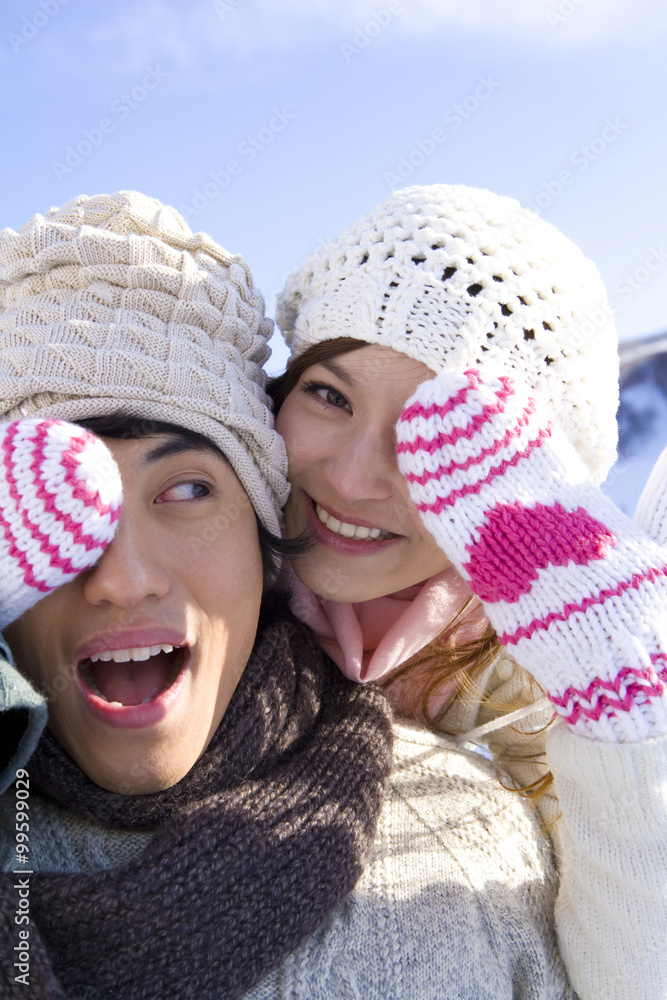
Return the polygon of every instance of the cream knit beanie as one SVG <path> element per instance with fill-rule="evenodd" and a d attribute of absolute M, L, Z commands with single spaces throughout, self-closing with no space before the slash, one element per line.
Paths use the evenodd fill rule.
<path fill-rule="evenodd" d="M 390 347 L 426 364 L 433 370 L 479 368 L 528 380 L 544 399 L 598 482 L 603 480 L 614 461 L 617 437 L 615 414 L 618 403 L 618 346 L 612 315 L 597 268 L 568 238 L 515 200 L 461 185 L 413 186 L 396 192 L 310 258 L 288 281 L 278 302 L 277 321 L 295 356 L 323 341 L 347 336 Z"/>
<path fill-rule="evenodd" d="M 0 233 L 0 420 L 10 421 L 25 416 L 55 416 L 71 422 L 121 411 L 142 419 L 169 422 L 202 434 L 219 446 L 233 466 L 264 526 L 279 534 L 279 514 L 288 494 L 285 448 L 275 431 L 264 388 L 265 376 L 261 366 L 268 356 L 272 322 L 264 317 L 264 302 L 242 257 L 229 253 L 203 233 L 193 234 L 178 212 L 138 193 L 125 190 L 114 195 L 82 196 L 44 216 L 37 215 L 17 232 L 7 228 Z"/>

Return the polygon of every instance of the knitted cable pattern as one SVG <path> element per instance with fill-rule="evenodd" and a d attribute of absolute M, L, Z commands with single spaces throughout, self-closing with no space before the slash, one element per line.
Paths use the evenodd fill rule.
<path fill-rule="evenodd" d="M 482 601 L 500 640 L 548 693 L 558 714 L 584 736 L 618 742 L 633 741 L 667 732 L 667 553 L 615 507 L 591 480 L 586 469 L 559 428 L 548 421 L 534 399 L 505 376 L 496 377 L 472 370 L 443 374 L 421 385 L 407 403 L 397 429 L 399 465 L 427 528 Z"/>
<path fill-rule="evenodd" d="M 285 448 L 275 433 L 264 390 L 265 376 L 261 366 L 270 354 L 267 344 L 273 325 L 264 315 L 264 302 L 242 257 L 230 254 L 204 234 L 192 234 L 178 212 L 136 192 L 120 192 L 114 195 L 82 196 L 45 216 L 37 215 L 18 231 L 4 229 L 0 234 L 0 411 L 9 417 L 54 415 L 75 422 L 87 417 L 122 411 L 149 421 L 165 421 L 197 431 L 213 440 L 228 456 L 265 526 L 278 533 L 278 511 L 287 498 Z"/>
<path fill-rule="evenodd" d="M 566 434 L 588 466 L 593 478 L 601 483 L 615 459 L 618 368 L 614 322 L 601 278 L 594 264 L 563 234 L 513 199 L 461 185 L 438 185 L 409 187 L 395 193 L 311 257 L 287 282 L 278 302 L 276 319 L 295 356 L 316 343 L 341 337 L 351 337 L 386 346 L 426 364 L 433 371 L 474 368 L 513 373 L 544 393 Z"/>
<path fill-rule="evenodd" d="M 120 512 L 122 492 L 120 474 L 112 455 L 100 439 L 79 427 L 56 420 L 24 420 L 0 426 L 0 629 L 14 621 L 41 598 L 96 563 L 113 537 Z"/>

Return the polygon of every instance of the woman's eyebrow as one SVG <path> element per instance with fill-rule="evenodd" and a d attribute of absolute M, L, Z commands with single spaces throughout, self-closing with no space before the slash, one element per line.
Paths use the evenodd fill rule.
<path fill-rule="evenodd" d="M 331 361 L 320 362 L 321 367 L 326 369 L 341 380 L 352 387 L 356 387 L 356 383 L 354 377 L 346 370 L 340 367 Z"/>

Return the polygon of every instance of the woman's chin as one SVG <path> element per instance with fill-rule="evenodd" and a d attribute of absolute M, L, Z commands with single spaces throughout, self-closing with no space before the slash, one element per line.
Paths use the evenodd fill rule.
<path fill-rule="evenodd" d="M 319 561 L 307 561 L 307 556 L 294 560 L 293 565 L 296 575 L 303 584 L 319 598 L 338 603 L 359 603 L 392 593 L 402 586 L 392 587 L 393 578 L 384 574 L 377 574 L 353 572 L 344 566 L 323 564 Z"/>

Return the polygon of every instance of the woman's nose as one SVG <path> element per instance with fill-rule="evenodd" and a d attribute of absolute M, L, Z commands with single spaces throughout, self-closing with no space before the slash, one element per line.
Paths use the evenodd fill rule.
<path fill-rule="evenodd" d="M 349 435 L 342 448 L 338 448 L 330 458 L 327 467 L 330 484 L 340 498 L 352 502 L 367 500 L 386 500 L 394 496 L 396 477 L 400 477 L 395 454 L 395 438 L 392 426 L 391 433 L 379 433 L 370 429 L 360 429 L 357 433 Z"/>

